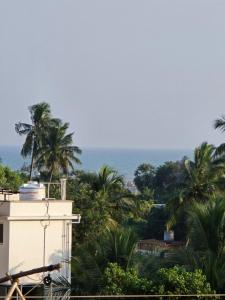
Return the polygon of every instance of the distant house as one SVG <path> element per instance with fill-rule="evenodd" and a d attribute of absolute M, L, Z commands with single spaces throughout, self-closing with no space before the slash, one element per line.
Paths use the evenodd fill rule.
<path fill-rule="evenodd" d="M 184 245 L 184 243 L 183 242 L 175 241 L 170 242 L 162 241 L 154 239 L 147 239 L 145 240 L 140 240 L 137 244 L 137 248 L 136 248 L 139 253 L 145 254 L 149 254 L 157 256 L 162 256 L 160 255 L 167 256 L 164 254 L 171 252 L 176 249 L 181 249 Z"/>

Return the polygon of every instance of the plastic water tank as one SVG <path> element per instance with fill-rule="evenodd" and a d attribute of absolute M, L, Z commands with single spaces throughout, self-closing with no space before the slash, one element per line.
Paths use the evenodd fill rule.
<path fill-rule="evenodd" d="M 22 185 L 19 189 L 20 195 L 20 200 L 43 200 L 46 196 L 45 192 L 45 188 L 44 184 L 33 181 L 31 181 L 27 183 Z"/>
<path fill-rule="evenodd" d="M 174 241 L 174 231 L 170 230 L 169 231 L 165 230 L 164 233 L 164 241 L 166 242 L 170 242 Z"/>

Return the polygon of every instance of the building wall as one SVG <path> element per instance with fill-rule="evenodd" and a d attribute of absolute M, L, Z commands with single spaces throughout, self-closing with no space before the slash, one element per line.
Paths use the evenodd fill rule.
<path fill-rule="evenodd" d="M 60 275 L 66 277 L 70 282 L 70 266 L 69 261 L 71 257 L 72 221 L 72 201 L 53 200 L 45 201 L 47 200 L 31 201 L 0 201 L 0 223 L 4 223 L 4 239 L 3 244 L 0 244 L 0 277 L 4 276 L 7 271 L 13 274 L 46 265 L 61 263 L 62 265 L 60 272 L 56 271 L 52 273 L 55 278 Z M 38 274 L 23 278 L 20 280 L 22 284 L 36 284 L 43 274 Z M 51 220 L 45 219 L 49 217 L 52 218 Z M 41 220 L 43 216 L 44 221 Z"/>
<path fill-rule="evenodd" d="M 71 216 L 72 212 L 72 201 L 53 200 L 49 201 L 45 200 L 32 201 L 26 200 L 28 201 L 18 201 L 8 202 L 6 203 L 10 205 L 10 216 L 42 216 L 46 215 L 47 209 L 48 207 L 48 214 L 54 216 Z"/>
<path fill-rule="evenodd" d="M 51 264 L 62 263 L 62 268 L 60 272 L 56 271 L 52 273 L 55 278 L 60 275 L 67 277 L 70 281 L 70 265 L 64 261 L 70 259 L 71 239 L 71 222 L 69 221 L 56 220 L 48 222 L 49 221 L 10 221 L 9 240 L 9 271 L 11 274 Z M 34 284 L 35 280 L 39 280 L 42 274 L 37 274 L 21 279 L 21 284 Z M 44 231 L 46 232 L 45 239 L 45 243 L 44 240 Z M 46 231 L 44 228 L 46 225 Z M 44 251 L 45 253 L 45 259 L 44 256 Z"/>

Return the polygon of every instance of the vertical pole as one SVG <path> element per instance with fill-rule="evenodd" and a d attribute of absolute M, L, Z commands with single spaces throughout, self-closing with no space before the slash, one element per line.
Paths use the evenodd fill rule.
<path fill-rule="evenodd" d="M 48 183 L 48 192 L 47 193 L 49 199 L 50 196 L 50 183 Z"/>
<path fill-rule="evenodd" d="M 61 185 L 61 200 L 66 200 L 66 183 L 67 179 L 66 178 L 62 178 L 60 179 Z"/>
<path fill-rule="evenodd" d="M 45 224 L 44 229 L 44 234 L 43 249 L 43 266 L 45 266 L 46 254 L 46 231 L 47 227 Z"/>

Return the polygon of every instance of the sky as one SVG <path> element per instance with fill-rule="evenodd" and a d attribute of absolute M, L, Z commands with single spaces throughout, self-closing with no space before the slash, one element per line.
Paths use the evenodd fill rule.
<path fill-rule="evenodd" d="M 191 149 L 206 140 L 217 145 L 225 140 L 225 134 L 213 130 L 213 121 L 225 113 L 225 0 L 219 0 L 19 0 L 0 0 L 0 145 L 20 145 L 23 139 L 14 132 L 14 124 L 19 121 L 29 122 L 28 106 L 43 101 L 50 103 L 53 115 L 70 123 L 70 131 L 74 131 L 74 143 L 81 147 L 157 148 L 166 149 Z"/>

